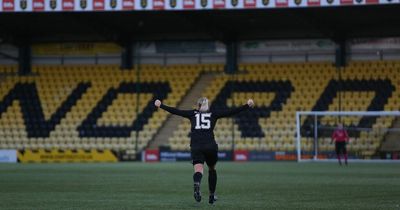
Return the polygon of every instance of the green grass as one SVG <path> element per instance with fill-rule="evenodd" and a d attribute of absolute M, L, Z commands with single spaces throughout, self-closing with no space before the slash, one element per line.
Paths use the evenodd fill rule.
<path fill-rule="evenodd" d="M 400 164 L 352 164 L 346 168 L 330 163 L 315 163 L 273 162 L 243 163 L 220 162 L 218 166 L 218 181 L 217 192 L 219 199 L 215 206 L 208 205 L 207 174 L 203 179 L 202 188 L 204 200 L 200 203 L 195 203 L 192 194 L 192 166 L 188 163 L 158 163 L 154 164 L 134 163 L 102 164 L 0 164 L 0 209 L 102 209 L 163 209 L 167 210 L 176 209 L 400 209 Z"/>

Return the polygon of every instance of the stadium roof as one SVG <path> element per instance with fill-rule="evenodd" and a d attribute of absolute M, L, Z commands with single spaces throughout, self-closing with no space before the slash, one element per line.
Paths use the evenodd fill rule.
<path fill-rule="evenodd" d="M 189 40 L 193 39 L 216 40 L 236 39 L 240 40 L 263 39 L 329 38 L 334 39 L 342 38 L 377 37 L 383 37 L 400 36 L 400 4 L 392 5 L 345 7 L 311 8 L 285 9 L 228 10 L 210 11 L 162 11 L 152 12 L 146 11 L 126 12 L 46 13 L 0 13 L 0 38 L 5 42 L 15 42 L 19 39 L 28 39 L 34 42 L 61 41 L 119 41 L 131 37 L 136 40 Z"/>

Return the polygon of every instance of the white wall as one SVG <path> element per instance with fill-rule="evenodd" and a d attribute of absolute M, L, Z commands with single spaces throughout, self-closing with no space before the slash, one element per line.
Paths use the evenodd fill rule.
<path fill-rule="evenodd" d="M 335 62 L 335 50 L 328 40 L 282 40 L 280 41 L 257 41 L 241 42 L 239 45 L 239 63 L 258 63 L 281 62 L 309 62 L 318 61 Z M 221 64 L 225 63 L 225 48 L 219 44 L 215 52 L 209 53 L 157 53 L 154 43 L 140 50 L 141 57 L 140 64 L 157 64 L 161 65 L 180 64 L 197 64 L 201 63 L 208 64 Z M 50 55 L 44 56 L 32 56 L 32 64 L 56 64 L 60 65 L 65 64 L 112 64 L 119 65 L 121 62 L 121 54 L 105 54 L 101 55 L 79 56 L 54 56 Z M 352 60 L 400 60 L 400 49 L 394 48 L 379 48 L 382 44 L 378 45 L 367 42 L 358 43 L 351 45 L 349 59 Z M 0 46 L 0 51 L 9 55 L 18 57 L 18 49 L 14 46 L 4 44 Z M 0 56 L 0 64 L 17 64 L 16 60 L 10 59 Z"/>
<path fill-rule="evenodd" d="M 121 62 L 121 57 L 118 55 L 98 55 L 96 56 L 33 56 L 32 59 L 32 64 L 56 64 L 60 65 L 65 64 L 120 64 Z"/>
<path fill-rule="evenodd" d="M 1 57 L 0 58 L 0 65 L 16 65 L 17 63 L 17 61 L 15 60 L 9 59 Z"/>
<path fill-rule="evenodd" d="M 225 55 L 222 53 L 185 53 L 187 54 L 179 53 L 170 54 L 160 53 L 147 53 L 140 55 L 141 57 L 140 64 L 157 64 L 161 65 L 184 64 L 221 64 L 225 62 Z"/>
<path fill-rule="evenodd" d="M 18 50 L 15 46 L 6 44 L 1 44 L 0 47 L 0 52 L 1 52 L 14 57 L 18 57 Z M 4 57 L 0 55 L 0 64 L 5 65 L 17 64 L 17 61 L 13 59 L 7 58 Z"/>
<path fill-rule="evenodd" d="M 260 63 L 283 62 L 310 62 L 323 61 L 332 62 L 335 60 L 335 56 L 334 52 L 329 53 L 323 52 L 291 52 L 267 53 L 263 53 L 257 52 L 259 53 L 242 53 L 239 58 L 239 63 Z"/>

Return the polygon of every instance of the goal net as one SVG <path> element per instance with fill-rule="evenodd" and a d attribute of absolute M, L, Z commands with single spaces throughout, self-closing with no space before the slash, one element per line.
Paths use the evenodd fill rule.
<path fill-rule="evenodd" d="M 332 133 L 336 130 L 338 125 L 342 124 L 349 136 L 349 141 L 346 146 L 348 157 L 350 162 L 362 161 L 387 162 L 397 162 L 400 157 L 400 112 L 394 111 L 340 112 L 332 112 L 326 111 L 318 112 L 313 111 L 309 112 L 296 112 L 296 136 L 297 158 L 298 162 L 311 161 L 336 161 L 335 145 L 332 141 Z"/>

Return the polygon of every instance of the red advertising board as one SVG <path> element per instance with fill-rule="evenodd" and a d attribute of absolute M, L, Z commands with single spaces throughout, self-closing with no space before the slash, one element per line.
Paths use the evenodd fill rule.
<path fill-rule="evenodd" d="M 379 0 L 366 0 L 366 4 L 379 4 Z"/>
<path fill-rule="evenodd" d="M 353 4 L 353 0 L 340 0 L 340 4 L 343 5 L 352 5 Z"/>
<path fill-rule="evenodd" d="M 195 0 L 183 0 L 183 8 L 186 9 L 194 9 L 195 7 Z"/>
<path fill-rule="evenodd" d="M 2 5 L 2 10 L 5 11 L 14 11 L 15 7 L 15 1 L 13 0 L 3 0 Z"/>
<path fill-rule="evenodd" d="M 93 0 L 93 10 L 104 10 L 105 8 L 105 4 L 104 0 Z"/>
<path fill-rule="evenodd" d="M 308 0 L 307 2 L 308 6 L 320 6 L 321 3 L 320 0 Z"/>
<path fill-rule="evenodd" d="M 32 7 L 33 11 L 44 11 L 45 7 L 45 3 L 44 0 L 33 0 Z"/>
<path fill-rule="evenodd" d="M 220 9 L 226 8 L 225 7 L 225 0 L 213 0 L 213 8 Z"/>
<path fill-rule="evenodd" d="M 69 11 L 74 10 L 74 0 L 63 0 L 62 3 L 62 10 L 65 11 Z"/>
<path fill-rule="evenodd" d="M 143 161 L 148 162 L 158 162 L 160 158 L 159 151 L 160 150 L 154 149 L 156 150 L 152 150 L 148 149 L 149 150 L 145 150 L 144 154 Z"/>
<path fill-rule="evenodd" d="M 288 7 L 288 0 L 275 0 L 275 3 L 276 7 Z"/>
<path fill-rule="evenodd" d="M 249 152 L 244 150 L 235 150 L 234 153 L 234 161 L 248 161 L 249 157 Z"/>
<path fill-rule="evenodd" d="M 165 8 L 165 4 L 164 0 L 153 0 L 153 9 L 158 10 L 163 10 Z"/>
<path fill-rule="evenodd" d="M 256 6 L 256 0 L 244 0 L 244 7 L 247 8 L 255 8 Z"/>
<path fill-rule="evenodd" d="M 297 155 L 295 154 L 276 154 L 275 156 L 275 160 L 286 160 L 284 161 L 291 160 L 297 160 Z"/>
<path fill-rule="evenodd" d="M 133 10 L 134 8 L 134 0 L 123 0 L 122 5 L 122 9 L 125 10 Z"/>

